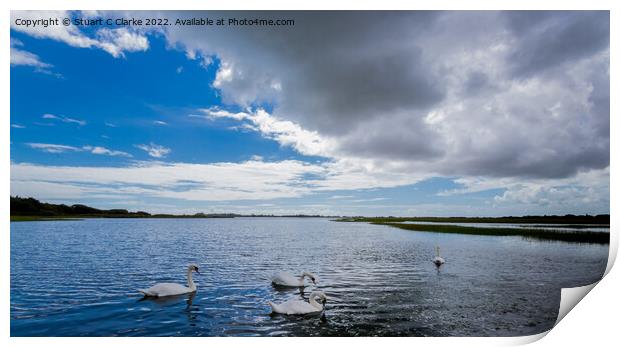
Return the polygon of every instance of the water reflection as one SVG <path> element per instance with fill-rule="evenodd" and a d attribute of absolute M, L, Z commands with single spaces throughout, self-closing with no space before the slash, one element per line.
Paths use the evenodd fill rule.
<path fill-rule="evenodd" d="M 186 309 L 190 308 L 196 295 L 196 292 L 187 293 L 178 295 L 174 295 L 161 297 L 148 296 L 144 296 L 137 300 L 139 302 L 147 301 L 152 302 L 163 307 L 164 306 L 172 306 L 184 301 L 187 303 Z"/>

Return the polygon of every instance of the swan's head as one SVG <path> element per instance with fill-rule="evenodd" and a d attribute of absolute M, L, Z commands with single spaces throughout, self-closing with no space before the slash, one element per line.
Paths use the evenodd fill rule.
<path fill-rule="evenodd" d="M 311 297 L 314 297 L 317 302 L 322 303 L 320 304 L 325 305 L 327 301 L 327 296 L 321 291 L 314 291 L 311 293 Z"/>
<path fill-rule="evenodd" d="M 302 275 L 302 277 L 305 276 L 309 278 L 312 282 L 312 283 L 316 285 L 319 281 L 317 276 L 314 274 L 310 272 L 304 272 Z"/>
<path fill-rule="evenodd" d="M 190 264 L 188 267 L 188 271 L 193 271 L 199 274 L 200 274 L 199 269 L 199 267 L 195 264 Z"/>

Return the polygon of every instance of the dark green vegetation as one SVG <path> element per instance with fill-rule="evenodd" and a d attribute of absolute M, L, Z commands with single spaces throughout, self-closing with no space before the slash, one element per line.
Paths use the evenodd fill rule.
<path fill-rule="evenodd" d="M 123 209 L 115 209 L 103 210 L 84 205 L 78 204 L 70 205 L 45 203 L 31 197 L 27 198 L 23 198 L 18 196 L 10 196 L 10 211 L 11 221 L 29 221 L 52 220 L 61 220 L 87 218 L 230 218 L 246 216 L 249 217 L 296 217 L 300 218 L 313 217 L 323 217 L 318 215 L 301 215 L 303 214 L 278 216 L 272 215 L 244 215 L 229 213 L 214 213 L 208 214 L 202 213 L 198 213 L 190 215 L 160 214 L 152 214 L 142 211 L 133 212 Z"/>
<path fill-rule="evenodd" d="M 22 198 L 18 196 L 11 196 L 10 205 L 10 209 L 11 221 L 61 220 L 85 218 L 232 218 L 238 216 L 234 214 L 209 214 L 199 213 L 191 215 L 155 214 L 151 214 L 142 211 L 134 212 L 130 212 L 124 209 L 117 209 L 103 210 L 79 204 L 72 205 L 43 203 L 33 198 Z"/>
<path fill-rule="evenodd" d="M 488 217 L 350 217 L 338 219 L 337 221 L 350 222 L 369 222 L 388 223 L 411 222 L 462 223 L 497 223 L 520 224 L 562 224 L 563 227 L 583 227 L 569 224 L 601 224 L 605 225 L 610 223 L 610 215 L 606 214 L 600 215 L 569 215 L 563 216 L 552 215 L 548 216 L 526 216 Z"/>
<path fill-rule="evenodd" d="M 407 224 L 394 220 L 410 221 L 415 218 L 344 218 L 337 221 L 348 222 L 367 222 L 377 225 L 384 225 L 409 230 L 427 232 L 448 233 L 452 233 L 476 235 L 503 236 L 520 236 L 526 238 L 545 240 L 550 240 L 585 243 L 609 244 L 609 233 L 603 232 L 596 232 L 575 230 L 570 232 L 562 232 L 550 229 L 507 228 L 491 228 L 436 224 Z"/>
<path fill-rule="evenodd" d="M 37 221 L 41 221 L 60 220 L 80 220 L 80 218 L 64 217 L 52 217 L 30 216 L 15 216 L 11 215 L 10 217 L 10 221 L 13 222 L 20 222 Z"/>

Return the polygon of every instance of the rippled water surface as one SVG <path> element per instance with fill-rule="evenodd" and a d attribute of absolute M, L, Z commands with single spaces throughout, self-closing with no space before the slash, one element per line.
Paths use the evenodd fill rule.
<path fill-rule="evenodd" d="M 11 336 L 18 336 L 298 336 L 329 335 L 350 336 L 396 335 L 415 336 L 499 336 L 535 334 L 552 328 L 557 315 L 561 288 L 585 285 L 600 279 L 606 266 L 608 246 L 529 240 L 518 237 L 500 237 L 418 232 L 362 223 L 342 223 L 316 218 L 236 218 L 232 219 L 100 219 L 11 223 Z M 308 297 L 311 287 L 301 294 L 299 290 L 280 291 L 270 285 L 270 276 L 281 269 L 293 272 L 313 271 L 321 278 L 318 287 L 329 296 L 324 316 L 292 317 L 271 314 L 267 301 L 279 302 L 296 297 Z M 185 271 L 189 262 L 199 263 L 202 274 L 194 276 L 198 287 L 196 294 L 161 300 L 141 300 L 136 290 L 163 281 L 186 282 Z M 438 244 L 447 263 L 438 271 L 430 260 Z"/>

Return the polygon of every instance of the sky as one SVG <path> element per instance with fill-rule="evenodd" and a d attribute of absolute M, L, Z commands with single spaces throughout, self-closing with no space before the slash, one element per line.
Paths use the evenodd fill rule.
<path fill-rule="evenodd" d="M 30 196 L 49 202 L 168 213 L 232 213 L 425 216 L 483 216 L 609 213 L 610 109 L 609 86 L 609 11 L 545 11 L 279 12 L 184 12 L 11 11 L 11 69 L 10 74 L 11 195 Z M 205 18 L 293 19 L 294 26 L 210 26 L 188 25 L 150 26 L 24 26 L 24 19 L 51 18 L 81 19 L 156 18 L 174 23 L 178 19 Z"/>

